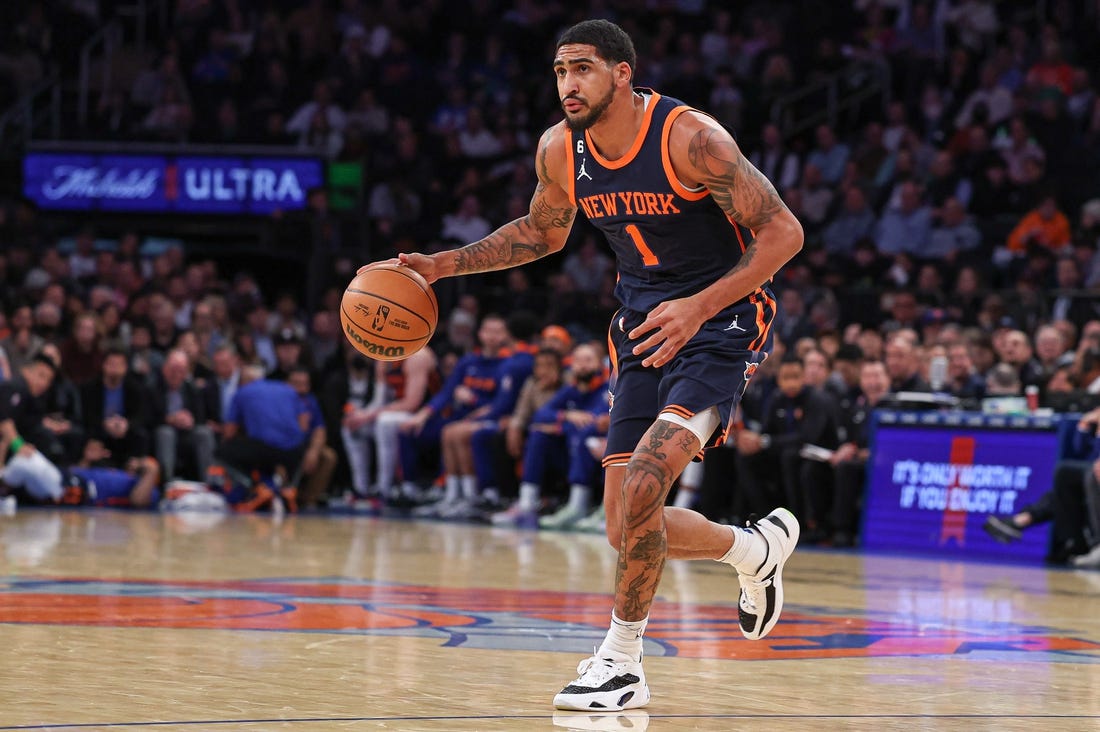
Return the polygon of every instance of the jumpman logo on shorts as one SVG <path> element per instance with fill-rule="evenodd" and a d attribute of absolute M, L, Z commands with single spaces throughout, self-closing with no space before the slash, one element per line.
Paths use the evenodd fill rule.
<path fill-rule="evenodd" d="M 583 177 L 582 176 L 587 178 L 591 181 L 592 179 L 585 169 L 586 159 L 582 157 L 582 163 L 578 175 L 576 179 L 579 180 Z"/>
<path fill-rule="evenodd" d="M 747 332 L 747 330 L 738 324 L 739 314 L 734 317 L 732 323 L 728 327 L 724 329 L 724 332 L 734 330 L 742 332 Z"/>

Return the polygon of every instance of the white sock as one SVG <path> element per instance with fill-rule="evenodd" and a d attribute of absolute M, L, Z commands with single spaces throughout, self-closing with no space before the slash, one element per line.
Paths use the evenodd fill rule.
<path fill-rule="evenodd" d="M 525 482 L 520 485 L 519 490 L 519 505 L 522 510 L 529 511 L 534 511 L 538 509 L 540 494 L 540 489 L 538 485 Z"/>
<path fill-rule="evenodd" d="M 447 474 L 445 477 L 443 502 L 448 503 L 453 503 L 457 501 L 461 494 L 461 485 L 458 476 Z"/>
<path fill-rule="evenodd" d="M 589 505 L 591 489 L 587 486 L 580 484 L 572 484 L 570 487 L 570 493 L 567 506 L 577 512 L 583 514 L 587 513 Z"/>
<path fill-rule="evenodd" d="M 638 621 L 625 621 L 617 618 L 613 611 L 609 630 L 597 653 L 600 658 L 608 658 L 616 662 L 623 662 L 627 660 L 638 661 L 641 657 L 643 645 L 642 639 L 648 620 L 648 616 Z"/>
<path fill-rule="evenodd" d="M 462 497 L 468 500 L 475 500 L 478 496 L 478 485 L 476 476 L 472 475 L 464 475 L 459 477 L 461 487 Z"/>
<path fill-rule="evenodd" d="M 499 503 L 500 497 L 499 492 L 497 488 L 485 488 L 481 493 L 481 497 L 486 501 L 494 503 Z"/>
<path fill-rule="evenodd" d="M 677 492 L 673 506 L 681 508 L 691 508 L 695 501 L 696 492 L 694 488 L 687 487 L 681 484 Z"/>
<path fill-rule="evenodd" d="M 718 561 L 729 564 L 739 570 L 744 569 L 746 574 L 753 574 L 763 564 L 767 557 L 767 542 L 756 531 L 730 526 L 734 539 L 732 546 Z"/>

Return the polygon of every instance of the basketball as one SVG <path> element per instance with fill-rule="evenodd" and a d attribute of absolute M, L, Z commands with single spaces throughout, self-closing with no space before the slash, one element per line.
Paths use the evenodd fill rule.
<path fill-rule="evenodd" d="M 359 274 L 349 284 L 342 297 L 340 315 L 345 336 L 359 352 L 375 360 L 388 361 L 403 360 L 420 350 L 428 343 L 435 331 L 438 319 L 438 302 L 428 282 L 416 271 L 406 266 L 386 263 L 373 266 Z"/>

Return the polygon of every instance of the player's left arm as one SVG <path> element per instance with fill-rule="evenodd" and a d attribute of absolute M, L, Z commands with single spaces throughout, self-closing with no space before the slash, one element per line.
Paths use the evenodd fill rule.
<path fill-rule="evenodd" d="M 697 112 L 687 112 L 673 122 L 669 144 L 671 161 L 675 173 L 685 187 L 705 186 L 713 199 L 732 220 L 752 230 L 755 236 L 736 265 L 720 279 L 691 297 L 663 302 L 650 312 L 645 322 L 628 334 L 632 338 L 650 335 L 633 349 L 636 355 L 660 345 L 642 364 L 660 367 L 670 361 L 684 344 L 697 332 L 704 322 L 728 306 L 746 297 L 767 281 L 801 249 L 803 241 L 802 227 L 780 198 L 771 182 L 747 160 L 730 134 L 712 118 Z"/>

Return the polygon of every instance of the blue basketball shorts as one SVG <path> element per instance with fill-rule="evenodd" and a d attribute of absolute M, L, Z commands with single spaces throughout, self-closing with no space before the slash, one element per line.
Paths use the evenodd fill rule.
<path fill-rule="evenodd" d="M 692 339 L 687 342 L 670 362 L 659 368 L 641 366 L 649 351 L 635 356 L 631 349 L 650 334 L 632 341 L 627 334 L 645 320 L 647 314 L 624 308 L 615 313 L 609 330 L 608 345 L 612 366 L 610 424 L 603 466 L 625 464 L 646 432 L 662 412 L 687 419 L 714 406 L 718 411 L 719 425 L 702 449 L 723 444 L 731 427 L 737 405 L 749 380 L 769 353 L 772 345 L 771 325 L 776 312 L 776 302 L 768 289 L 762 289 L 750 297 L 723 310 L 704 324 Z"/>

